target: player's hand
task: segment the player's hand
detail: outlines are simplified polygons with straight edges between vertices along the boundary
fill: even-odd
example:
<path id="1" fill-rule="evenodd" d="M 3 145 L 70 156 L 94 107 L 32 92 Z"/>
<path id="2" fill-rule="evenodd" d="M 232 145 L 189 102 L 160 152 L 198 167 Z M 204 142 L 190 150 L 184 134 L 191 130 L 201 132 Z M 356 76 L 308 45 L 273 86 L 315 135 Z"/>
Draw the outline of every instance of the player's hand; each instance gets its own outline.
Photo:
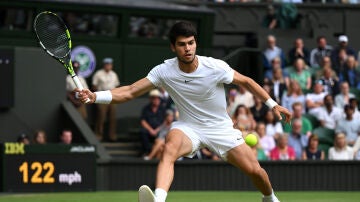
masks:
<path id="1" fill-rule="evenodd" d="M 281 105 L 277 105 L 271 109 L 273 110 L 273 111 L 280 121 L 281 120 L 283 119 L 282 115 L 284 115 L 285 119 L 286 124 L 287 123 L 290 123 L 292 115 L 290 111 L 284 107 L 280 106 Z"/>
<path id="2" fill-rule="evenodd" d="M 91 104 L 95 102 L 96 98 L 96 97 L 95 93 L 92 92 L 88 89 L 79 90 L 78 88 L 74 89 L 74 91 L 78 94 L 78 98 L 82 103 L 87 104 Z M 88 101 L 89 100 L 91 101 Z"/>

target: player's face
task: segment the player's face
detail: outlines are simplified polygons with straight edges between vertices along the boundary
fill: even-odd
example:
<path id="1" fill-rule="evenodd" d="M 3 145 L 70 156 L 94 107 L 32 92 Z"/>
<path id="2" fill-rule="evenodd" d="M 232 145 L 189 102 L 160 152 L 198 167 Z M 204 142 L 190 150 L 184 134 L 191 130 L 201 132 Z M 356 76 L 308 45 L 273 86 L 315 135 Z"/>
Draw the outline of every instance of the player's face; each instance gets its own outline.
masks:
<path id="1" fill-rule="evenodd" d="M 180 62 L 182 62 L 186 64 L 190 64 L 194 61 L 196 53 L 196 46 L 197 48 L 196 42 L 194 36 L 189 37 L 179 36 L 176 41 L 174 45 L 172 43 L 171 47 L 172 51 L 176 54 Z"/>

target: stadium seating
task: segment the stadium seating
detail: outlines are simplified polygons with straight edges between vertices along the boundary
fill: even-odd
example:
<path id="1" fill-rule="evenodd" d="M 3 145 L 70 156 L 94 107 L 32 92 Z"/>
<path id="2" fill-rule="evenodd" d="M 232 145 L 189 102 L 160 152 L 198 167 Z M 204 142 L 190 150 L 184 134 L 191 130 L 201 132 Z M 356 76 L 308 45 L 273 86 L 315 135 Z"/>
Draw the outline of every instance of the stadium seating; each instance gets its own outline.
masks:
<path id="1" fill-rule="evenodd" d="M 314 128 L 318 128 L 316 127 L 320 126 L 320 123 L 318 119 L 316 119 L 318 118 L 310 114 L 306 113 L 302 115 L 304 116 L 303 117 L 307 118 L 311 123 L 313 127 Z"/>
<path id="2" fill-rule="evenodd" d="M 319 139 L 319 143 L 324 144 L 334 145 L 333 144 L 335 132 L 333 129 L 331 129 L 319 126 L 320 127 L 316 127 L 313 131 L 314 134 L 318 135 Z"/>

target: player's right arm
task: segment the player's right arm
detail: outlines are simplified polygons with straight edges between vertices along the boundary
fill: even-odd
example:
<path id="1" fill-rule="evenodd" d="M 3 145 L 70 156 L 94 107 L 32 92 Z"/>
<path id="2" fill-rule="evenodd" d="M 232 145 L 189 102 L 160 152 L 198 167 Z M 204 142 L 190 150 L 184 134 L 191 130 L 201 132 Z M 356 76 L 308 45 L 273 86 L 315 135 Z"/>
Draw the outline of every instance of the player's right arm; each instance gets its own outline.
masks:
<path id="1" fill-rule="evenodd" d="M 109 103 L 115 104 L 116 103 L 122 103 L 133 99 L 140 96 L 149 91 L 155 87 L 147 78 L 143 78 L 130 85 L 118 87 L 111 90 L 110 91 L 92 92 L 88 89 L 85 89 L 81 91 L 79 89 L 75 89 L 75 91 L 79 93 L 78 96 L 80 100 L 81 100 L 84 104 L 88 97 L 91 101 L 87 103 L 102 103 L 98 101 L 100 100 L 104 100 L 109 99 Z"/>

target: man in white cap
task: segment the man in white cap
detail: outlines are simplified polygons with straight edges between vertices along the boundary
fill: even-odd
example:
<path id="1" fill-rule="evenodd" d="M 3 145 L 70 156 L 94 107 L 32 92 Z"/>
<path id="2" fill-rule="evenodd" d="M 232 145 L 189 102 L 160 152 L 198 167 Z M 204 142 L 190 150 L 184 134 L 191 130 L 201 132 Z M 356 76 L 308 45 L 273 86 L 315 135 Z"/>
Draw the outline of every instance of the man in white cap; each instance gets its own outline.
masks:
<path id="1" fill-rule="evenodd" d="M 108 116 L 109 128 L 109 132 L 108 137 L 110 141 L 116 141 L 116 105 L 112 104 L 108 105 L 101 104 L 97 104 L 97 118 L 95 126 L 95 133 L 100 141 L 102 140 L 104 135 L 104 124 L 107 116 Z M 103 68 L 95 72 L 92 81 L 93 89 L 98 91 L 101 90 L 109 90 L 117 87 L 121 84 L 117 75 L 113 70 L 113 58 L 103 58 Z"/>
<path id="2" fill-rule="evenodd" d="M 149 92 L 149 103 L 143 107 L 140 119 L 141 119 L 141 124 L 142 128 L 140 132 L 141 134 L 141 139 L 142 143 L 143 151 L 142 151 L 145 156 L 149 154 L 151 150 L 151 145 L 157 137 L 165 118 L 165 109 L 161 103 L 161 94 L 159 90 L 158 89 L 154 89 Z"/>
<path id="3" fill-rule="evenodd" d="M 349 46 L 349 40 L 347 36 L 345 35 L 340 35 L 338 38 L 338 46 L 334 49 L 333 50 L 331 56 L 331 60 L 336 72 L 339 73 L 339 65 L 340 63 L 339 52 L 341 52 L 343 49 L 347 56 L 352 55 L 357 59 L 357 56 L 355 50 Z"/>

